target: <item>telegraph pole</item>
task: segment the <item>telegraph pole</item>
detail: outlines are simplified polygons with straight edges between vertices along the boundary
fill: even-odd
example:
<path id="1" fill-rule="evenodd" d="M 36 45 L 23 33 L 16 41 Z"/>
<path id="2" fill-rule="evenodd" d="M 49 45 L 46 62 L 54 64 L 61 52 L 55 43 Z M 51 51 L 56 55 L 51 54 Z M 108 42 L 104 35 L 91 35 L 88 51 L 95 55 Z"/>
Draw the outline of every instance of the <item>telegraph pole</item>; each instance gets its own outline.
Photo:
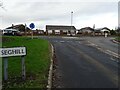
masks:
<path id="1" fill-rule="evenodd" d="M 71 30 L 72 32 L 72 28 L 73 18 L 73 11 L 71 11 Z M 70 34 L 71 36 L 71 31 Z"/>
<path id="2" fill-rule="evenodd" d="M 71 25 L 72 27 L 73 19 L 73 10 L 71 13 Z"/>
<path id="3" fill-rule="evenodd" d="M 95 24 L 94 23 L 93 28 L 94 32 L 93 30 L 93 36 L 95 36 Z"/>

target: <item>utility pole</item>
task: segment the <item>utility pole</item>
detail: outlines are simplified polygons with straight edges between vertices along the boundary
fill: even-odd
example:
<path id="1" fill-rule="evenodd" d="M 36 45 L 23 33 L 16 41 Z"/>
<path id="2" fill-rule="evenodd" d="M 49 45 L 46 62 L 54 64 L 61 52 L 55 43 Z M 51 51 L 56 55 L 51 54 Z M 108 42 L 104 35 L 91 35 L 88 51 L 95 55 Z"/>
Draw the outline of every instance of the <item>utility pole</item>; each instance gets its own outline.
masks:
<path id="1" fill-rule="evenodd" d="M 95 36 L 95 24 L 94 23 L 93 28 L 94 32 L 93 30 L 93 36 Z"/>
<path id="2" fill-rule="evenodd" d="M 71 13 L 71 25 L 72 27 L 73 19 L 73 10 Z"/>
<path id="3" fill-rule="evenodd" d="M 73 10 L 71 13 L 71 30 L 72 32 L 72 28 L 73 18 Z M 70 34 L 71 36 L 71 31 Z"/>

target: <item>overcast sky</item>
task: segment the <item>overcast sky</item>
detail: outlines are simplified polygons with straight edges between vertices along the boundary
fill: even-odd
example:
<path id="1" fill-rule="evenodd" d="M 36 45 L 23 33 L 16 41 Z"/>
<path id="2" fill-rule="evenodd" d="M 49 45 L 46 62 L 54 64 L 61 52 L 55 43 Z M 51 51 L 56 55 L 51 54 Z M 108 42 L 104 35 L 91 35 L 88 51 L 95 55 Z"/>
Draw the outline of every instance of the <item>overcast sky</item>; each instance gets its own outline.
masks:
<path id="1" fill-rule="evenodd" d="M 93 24 L 95 24 L 96 28 L 107 27 L 111 29 L 114 29 L 117 25 L 118 27 L 118 0 L 88 0 L 90 1 L 86 0 L 0 0 L 1 1 L 3 2 L 3 5 L 5 9 L 0 8 L 0 28 L 2 29 L 10 26 L 13 24 L 17 25 L 18 24 L 23 24 L 27 23 L 28 28 L 30 23 L 35 23 L 36 28 L 39 29 L 44 29 L 45 31 L 45 26 L 48 25 L 71 25 L 71 11 L 73 11 L 73 25 L 78 29 L 83 28 L 81 27 L 86 27 L 88 26 L 93 27 Z"/>

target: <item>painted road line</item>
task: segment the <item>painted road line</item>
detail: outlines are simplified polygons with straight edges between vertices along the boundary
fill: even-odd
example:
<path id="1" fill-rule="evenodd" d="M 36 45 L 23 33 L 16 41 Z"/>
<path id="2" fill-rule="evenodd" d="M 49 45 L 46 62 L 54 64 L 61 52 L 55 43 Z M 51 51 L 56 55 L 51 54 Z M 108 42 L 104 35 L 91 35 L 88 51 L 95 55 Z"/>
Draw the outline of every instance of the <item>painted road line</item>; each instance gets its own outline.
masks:
<path id="1" fill-rule="evenodd" d="M 119 60 L 112 57 L 110 58 L 112 61 L 119 62 Z"/>
<path id="2" fill-rule="evenodd" d="M 58 41 L 62 43 L 66 41 Z"/>
<path id="3" fill-rule="evenodd" d="M 98 47 L 99 46 L 95 44 L 89 41 L 87 42 L 90 43 L 89 46 L 91 43 L 91 46 L 96 46 L 94 47 L 101 51 L 109 55 L 116 57 L 116 58 L 120 58 L 120 55 L 119 55 L 116 53 L 112 51 L 108 50 Z"/>
<path id="4" fill-rule="evenodd" d="M 79 39 L 79 37 L 63 37 L 61 38 L 72 39 Z"/>
<path id="5" fill-rule="evenodd" d="M 106 50 L 106 51 L 118 56 L 120 56 L 118 54 L 109 50 Z"/>

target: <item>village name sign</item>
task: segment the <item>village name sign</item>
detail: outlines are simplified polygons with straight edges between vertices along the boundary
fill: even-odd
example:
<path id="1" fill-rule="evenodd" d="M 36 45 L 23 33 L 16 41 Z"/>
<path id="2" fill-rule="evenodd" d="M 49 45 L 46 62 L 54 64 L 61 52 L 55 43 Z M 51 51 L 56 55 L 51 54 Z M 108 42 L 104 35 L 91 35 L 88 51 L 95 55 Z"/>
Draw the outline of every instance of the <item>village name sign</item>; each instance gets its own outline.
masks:
<path id="1" fill-rule="evenodd" d="M 22 72 L 22 78 L 24 81 L 26 77 L 25 68 L 25 60 L 24 56 L 26 55 L 26 47 L 15 47 L 11 48 L 0 48 L 0 57 L 2 57 L 4 62 L 4 80 L 7 80 L 8 78 L 8 57 L 19 56 L 21 56 Z"/>
<path id="2" fill-rule="evenodd" d="M 0 48 L 0 57 L 4 57 L 17 56 L 21 56 L 26 55 L 26 48 L 24 47 L 16 47 L 14 48 Z"/>

